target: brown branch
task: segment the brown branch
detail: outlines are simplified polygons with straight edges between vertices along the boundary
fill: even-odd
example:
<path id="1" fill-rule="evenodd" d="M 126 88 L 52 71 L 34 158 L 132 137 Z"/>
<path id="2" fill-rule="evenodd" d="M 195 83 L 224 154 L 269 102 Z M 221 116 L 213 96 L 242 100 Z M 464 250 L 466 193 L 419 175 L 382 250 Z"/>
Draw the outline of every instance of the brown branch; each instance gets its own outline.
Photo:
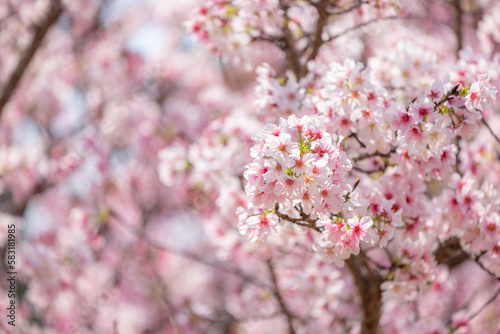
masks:
<path id="1" fill-rule="evenodd" d="M 467 309 L 477 295 L 481 288 L 477 288 L 473 290 L 468 297 L 463 303 L 463 304 L 453 310 L 452 314 L 454 313 L 458 313 L 459 311 Z M 451 317 L 450 319 L 449 317 L 446 324 L 449 325 L 452 321 Z"/>
<path id="2" fill-rule="evenodd" d="M 303 227 L 307 227 L 321 233 L 323 229 L 315 225 L 316 221 L 316 220 L 311 218 L 311 217 L 303 212 L 302 208 L 299 207 L 299 211 L 302 215 L 298 218 L 293 218 L 287 215 L 283 214 L 278 211 L 278 204 L 276 204 L 275 209 L 275 214 L 280 218 Z M 307 224 L 301 223 L 302 222 L 307 222 Z"/>
<path id="3" fill-rule="evenodd" d="M 487 268 L 485 266 L 481 261 L 480 263 L 480 257 L 485 254 L 483 253 L 477 256 L 473 256 L 472 258 L 479 266 L 482 269 L 489 275 L 498 281 L 500 281 L 500 276 L 498 276 Z"/>
<path id="4" fill-rule="evenodd" d="M 500 276 L 498 276 L 487 268 L 485 266 L 479 259 L 487 252 L 485 251 L 478 255 L 469 254 L 461 247 L 459 237 L 451 237 L 443 243 L 439 242 L 439 246 L 433 253 L 433 254 L 438 264 L 445 264 L 452 268 L 456 266 L 469 259 L 470 259 L 477 263 L 479 267 L 489 275 L 498 281 L 500 281 Z"/>
<path id="5" fill-rule="evenodd" d="M 474 318 L 490 304 L 500 295 L 500 287 L 477 311 L 470 315 L 468 319 L 469 321 L 473 319 Z"/>
<path id="6" fill-rule="evenodd" d="M 396 152 L 396 148 L 394 146 L 390 151 L 389 153 L 381 153 L 377 151 L 373 153 L 368 153 L 360 155 L 357 157 L 351 160 L 358 161 L 373 157 L 377 157 L 390 158 L 391 154 Z"/>
<path id="7" fill-rule="evenodd" d="M 439 101 L 435 102 L 434 107 L 434 111 L 437 111 L 438 107 L 442 105 L 444 103 L 454 98 L 454 97 L 459 95 L 459 93 L 458 89 L 460 86 L 460 84 L 456 84 L 453 88 L 442 97 Z"/>
<path id="8" fill-rule="evenodd" d="M 36 26 L 32 39 L 30 44 L 21 57 L 16 67 L 12 73 L 1 93 L 0 98 L 0 117 L 5 106 L 15 91 L 24 73 L 36 52 L 38 50 L 51 26 L 58 20 L 63 11 L 62 5 L 60 0 L 53 0 L 48 13 L 43 23 Z"/>
<path id="9" fill-rule="evenodd" d="M 364 4 L 368 4 L 368 1 L 358 1 L 358 2 L 350 7 L 344 9 L 338 10 L 328 10 L 328 14 L 331 15 L 341 15 L 352 11 L 358 8 L 362 5 Z"/>
<path id="10" fill-rule="evenodd" d="M 264 41 L 272 43 L 279 47 L 281 47 L 284 45 L 284 41 L 282 36 L 275 36 L 262 34 L 258 36 L 252 37 L 252 42 L 259 41 Z"/>
<path id="11" fill-rule="evenodd" d="M 397 19 L 401 19 L 401 17 L 397 16 L 389 16 L 379 19 L 373 19 L 360 24 L 347 29 L 337 34 L 331 36 L 324 42 L 329 42 L 346 34 L 353 31 L 357 30 L 361 28 L 372 24 L 373 23 L 381 21 Z"/>
<path id="12" fill-rule="evenodd" d="M 484 124 L 491 134 L 496 140 L 496 141 L 500 143 L 500 138 L 494 133 L 492 129 L 486 121 L 485 122 L 484 115 L 481 120 L 483 124 Z"/>
<path id="13" fill-rule="evenodd" d="M 271 278 L 273 286 L 274 286 L 274 295 L 278 302 L 280 306 L 282 313 L 286 316 L 288 325 L 289 331 L 290 334 L 295 334 L 296 332 L 293 326 L 293 320 L 295 317 L 290 311 L 286 305 L 280 292 L 278 287 L 276 274 L 271 259 L 269 259 L 268 261 L 267 259 L 267 264 Z"/>
<path id="14" fill-rule="evenodd" d="M 352 190 L 350 191 L 345 195 L 344 194 L 344 198 L 346 202 L 350 200 L 350 198 L 351 194 L 355 191 L 358 186 L 360 182 L 360 179 L 358 179 L 354 184 Z"/>
<path id="15" fill-rule="evenodd" d="M 455 12 L 455 22 L 453 28 L 457 40 L 456 55 L 458 59 L 459 50 L 460 51 L 463 47 L 463 36 L 462 32 L 463 14 L 464 14 L 460 3 L 461 0 L 453 0 L 452 4 L 454 8 Z"/>
<path id="16" fill-rule="evenodd" d="M 352 137 L 353 138 L 359 143 L 361 147 L 366 148 L 366 144 L 363 143 L 359 138 L 356 133 L 351 133 L 348 137 L 348 138 Z"/>
<path id="17" fill-rule="evenodd" d="M 323 30 L 327 23 L 328 15 L 326 8 L 326 1 L 322 0 L 318 3 L 315 3 L 315 7 L 319 17 L 316 23 L 315 35 L 314 37 L 313 48 L 307 59 L 306 63 L 311 60 L 315 59 L 318 54 L 320 49 L 324 42 L 322 38 Z M 307 73 L 307 66 L 304 66 L 304 69 Z"/>
<path id="18" fill-rule="evenodd" d="M 29 196 L 25 198 L 20 202 L 16 202 L 12 190 L 8 190 L 1 196 L 0 201 L 0 212 L 5 212 L 15 216 L 23 217 L 29 203 L 34 197 L 43 193 L 55 187 L 56 183 L 49 183 L 46 179 L 41 179 L 34 187 L 31 192 Z"/>
<path id="19" fill-rule="evenodd" d="M 457 135 L 455 144 L 457 148 L 457 150 L 455 154 L 456 162 L 455 166 L 454 167 L 456 173 L 463 177 L 463 175 L 461 171 L 460 172 L 460 167 L 462 163 L 460 156 L 461 150 L 460 144 L 461 140 L 462 140 L 460 136 Z"/>
<path id="20" fill-rule="evenodd" d="M 353 166 L 353 170 L 355 170 L 362 173 L 369 174 L 375 174 L 381 172 L 385 172 L 388 166 L 389 167 L 388 165 L 384 165 L 378 169 L 372 170 L 367 170 L 357 166 Z"/>
<path id="21" fill-rule="evenodd" d="M 284 25 L 282 30 L 283 36 L 264 36 L 254 37 L 252 41 L 267 41 L 272 43 L 283 50 L 289 67 L 297 79 L 304 77 L 308 73 L 307 63 L 316 58 L 322 45 L 326 42 L 338 37 L 343 34 L 369 24 L 378 20 L 369 21 L 349 29 L 337 35 L 332 36 L 325 41 L 322 37 L 324 29 L 328 22 L 329 15 L 339 15 L 347 13 L 358 8 L 363 4 L 368 2 L 361 0 L 350 7 L 336 11 L 328 9 L 328 5 L 331 5 L 328 0 L 319 0 L 319 2 L 308 1 L 316 10 L 318 14 L 318 18 L 315 29 L 314 36 L 310 34 L 306 35 L 309 39 L 306 46 L 302 50 L 297 50 L 295 46 L 296 42 L 288 25 L 290 20 L 287 13 L 289 6 L 282 0 L 279 5 L 284 12 Z M 301 57 L 312 45 L 312 49 L 304 63 L 300 61 Z M 383 19 L 390 19 L 398 17 L 388 17 Z"/>
<path id="22" fill-rule="evenodd" d="M 456 237 L 452 237 L 443 242 L 444 243 L 439 243 L 439 247 L 433 253 L 436 260 L 438 264 L 446 264 L 450 268 L 456 267 L 468 259 L 470 259 L 469 255 L 461 248 L 459 239 Z"/>
<path id="23" fill-rule="evenodd" d="M 365 268 L 367 273 L 364 273 L 359 262 L 359 257 L 351 257 L 345 261 L 352 275 L 360 296 L 363 312 L 363 317 L 361 329 L 361 334 L 376 334 L 378 331 L 382 302 L 382 296 L 381 285 L 384 280 L 370 269 L 366 264 Z"/>
<path id="24" fill-rule="evenodd" d="M 303 75 L 303 71 L 302 66 L 300 62 L 300 56 L 295 46 L 295 41 L 288 25 L 290 20 L 288 16 L 288 6 L 283 3 L 283 1 L 280 1 L 281 6 L 284 11 L 284 15 L 283 38 L 285 55 L 290 68 L 298 81 Z"/>

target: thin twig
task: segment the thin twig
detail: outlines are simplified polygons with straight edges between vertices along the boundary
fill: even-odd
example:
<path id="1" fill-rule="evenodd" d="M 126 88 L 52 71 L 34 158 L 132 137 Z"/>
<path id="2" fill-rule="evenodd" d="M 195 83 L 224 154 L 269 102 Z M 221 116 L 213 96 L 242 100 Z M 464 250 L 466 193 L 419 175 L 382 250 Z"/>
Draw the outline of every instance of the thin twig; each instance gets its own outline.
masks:
<path id="1" fill-rule="evenodd" d="M 384 165 L 378 169 L 372 170 L 368 170 L 361 168 L 357 166 L 353 166 L 353 170 L 359 171 L 359 172 L 367 174 L 373 174 L 381 172 L 383 172 L 387 169 L 388 165 Z"/>
<path id="2" fill-rule="evenodd" d="M 469 306 L 474 299 L 477 295 L 477 294 L 481 289 L 482 288 L 477 288 L 475 289 L 474 289 L 463 303 L 463 304 L 456 308 L 453 312 L 454 313 L 456 313 L 469 307 Z M 447 322 L 448 326 L 451 323 L 452 319 L 450 318 Z"/>
<path id="3" fill-rule="evenodd" d="M 282 219 L 286 220 L 292 223 L 300 226 L 305 227 L 311 228 L 319 232 L 322 232 L 320 228 L 314 225 L 301 223 L 303 221 L 308 218 L 301 218 L 303 217 L 297 218 L 293 218 L 279 212 L 280 211 L 275 211 L 275 214 Z"/>
<path id="4" fill-rule="evenodd" d="M 480 260 L 480 257 L 486 253 L 483 253 L 478 256 L 473 257 L 474 261 L 488 274 L 492 277 L 496 279 L 498 281 L 500 281 L 500 277 L 496 275 L 496 274 L 492 272 L 487 268 L 484 265 Z"/>
<path id="5" fill-rule="evenodd" d="M 351 137 L 353 138 L 359 143 L 361 147 L 366 148 L 366 144 L 365 144 L 362 142 L 361 141 L 357 135 L 356 133 L 352 133 L 347 137 Z"/>
<path id="6" fill-rule="evenodd" d="M 36 27 L 31 42 L 28 47 L 24 52 L 2 91 L 0 98 L 0 117 L 5 106 L 15 91 L 26 69 L 30 63 L 37 50 L 38 50 L 51 26 L 58 20 L 63 11 L 62 5 L 60 0 L 53 0 L 47 16 L 45 18 L 44 22 L 37 26 Z"/>
<path id="7" fill-rule="evenodd" d="M 444 103 L 454 98 L 454 97 L 459 95 L 459 93 L 458 89 L 460 86 L 460 84 L 456 84 L 453 88 L 442 97 L 439 101 L 435 102 L 434 107 L 434 111 L 437 111 L 438 107 L 442 105 Z"/>
<path id="8" fill-rule="evenodd" d="M 169 319 L 172 325 L 173 329 L 176 334 L 182 334 L 178 327 L 174 317 L 174 308 L 167 293 L 167 289 L 166 285 L 163 281 L 160 276 L 155 269 L 149 257 L 150 254 L 147 254 L 146 258 L 155 279 L 160 288 L 161 297 L 165 304 L 167 309 Z"/>
<path id="9" fill-rule="evenodd" d="M 350 191 L 345 195 L 344 196 L 345 202 L 349 201 L 350 199 L 351 194 L 355 191 L 358 186 L 360 182 L 360 179 L 358 179 L 354 184 L 352 190 Z"/>
<path id="10" fill-rule="evenodd" d="M 282 311 L 284 314 L 286 316 L 290 334 L 295 334 L 296 332 L 293 325 L 293 320 L 295 316 L 292 314 L 286 305 L 281 294 L 277 283 L 277 279 L 273 264 L 272 263 L 271 259 L 269 259 L 268 261 L 267 259 L 267 264 L 270 274 L 273 286 L 274 286 L 274 295 L 278 302 Z"/>
<path id="11" fill-rule="evenodd" d="M 358 1 L 358 2 L 350 7 L 344 9 L 338 10 L 329 10 L 327 11 L 329 15 L 341 15 L 352 11 L 358 8 L 362 5 L 364 4 L 368 4 L 368 1 Z"/>
<path id="12" fill-rule="evenodd" d="M 490 304 L 500 295 L 500 288 L 499 288 L 478 310 L 469 316 L 469 321 L 473 319 L 475 317 Z"/>
<path id="13" fill-rule="evenodd" d="M 331 36 L 324 42 L 328 42 L 340 37 L 350 32 L 357 30 L 361 28 L 372 24 L 373 23 L 387 20 L 400 19 L 402 18 L 398 16 L 389 16 L 379 19 L 373 19 L 360 24 L 347 29 L 337 34 Z"/>
<path id="14" fill-rule="evenodd" d="M 299 206 L 298 211 L 300 212 L 301 216 L 298 218 L 293 218 L 287 215 L 283 214 L 278 211 L 279 207 L 276 203 L 275 210 L 275 214 L 282 219 L 286 220 L 297 225 L 310 228 L 317 231 L 318 232 L 322 233 L 322 228 L 316 226 L 316 221 L 318 220 L 313 219 L 308 215 L 304 213 L 303 209 Z M 307 222 L 307 224 L 301 223 L 303 222 Z"/>
<path id="15" fill-rule="evenodd" d="M 351 160 L 358 161 L 373 157 L 379 157 L 390 158 L 390 157 L 392 153 L 396 153 L 396 148 L 394 147 L 387 153 L 381 153 L 377 151 L 373 153 L 368 153 L 357 156 Z"/>
<path id="16" fill-rule="evenodd" d="M 486 121 L 485 122 L 484 116 L 481 120 L 483 124 L 484 124 L 491 134 L 496 140 L 496 141 L 500 143 L 500 137 L 497 136 L 493 131 L 489 125 Z"/>
<path id="17" fill-rule="evenodd" d="M 232 268 L 221 265 L 219 261 L 212 261 L 203 258 L 195 254 L 175 249 L 161 244 L 151 239 L 145 235 L 144 231 L 139 230 L 127 224 L 122 222 L 121 220 L 115 213 L 111 212 L 111 214 L 120 224 L 134 233 L 134 235 L 138 237 L 142 240 L 147 244 L 159 250 L 165 251 L 205 265 L 239 277 L 247 282 L 267 289 L 272 290 L 272 288 L 266 283 L 250 275 L 245 273 L 238 268 Z"/>

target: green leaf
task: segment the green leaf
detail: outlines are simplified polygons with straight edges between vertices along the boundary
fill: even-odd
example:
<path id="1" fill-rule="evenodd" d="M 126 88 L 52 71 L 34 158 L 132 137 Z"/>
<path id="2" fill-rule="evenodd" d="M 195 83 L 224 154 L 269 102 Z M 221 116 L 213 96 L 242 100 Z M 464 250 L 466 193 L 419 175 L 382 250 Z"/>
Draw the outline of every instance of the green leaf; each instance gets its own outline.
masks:
<path id="1" fill-rule="evenodd" d="M 234 15 L 237 14 L 238 10 L 234 6 L 230 5 L 226 5 L 226 16 L 229 17 Z"/>

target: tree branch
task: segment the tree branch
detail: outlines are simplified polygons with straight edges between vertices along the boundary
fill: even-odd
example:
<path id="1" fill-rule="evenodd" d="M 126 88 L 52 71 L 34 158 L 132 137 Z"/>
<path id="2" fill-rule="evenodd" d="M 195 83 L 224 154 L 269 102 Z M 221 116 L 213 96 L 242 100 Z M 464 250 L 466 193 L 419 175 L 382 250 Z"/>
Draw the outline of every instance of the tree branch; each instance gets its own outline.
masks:
<path id="1" fill-rule="evenodd" d="M 482 269 L 488 274 L 495 279 L 500 282 L 500 276 L 498 276 L 494 273 L 492 272 L 487 268 L 485 266 L 481 261 L 480 263 L 480 257 L 485 253 L 483 253 L 478 256 L 473 256 L 472 258 L 479 266 Z"/>
<path id="2" fill-rule="evenodd" d="M 274 286 L 274 295 L 278 302 L 282 311 L 286 317 L 290 334 L 296 334 L 296 332 L 293 326 L 293 322 L 294 316 L 287 307 L 283 299 L 278 287 L 276 274 L 271 259 L 269 259 L 268 261 L 267 259 L 267 264 L 270 274 L 273 286 Z"/>
<path id="3" fill-rule="evenodd" d="M 446 264 L 450 268 L 456 267 L 468 259 L 470 259 L 469 255 L 461 248 L 459 240 L 457 237 L 452 237 L 443 242 L 444 243 L 439 242 L 439 246 L 433 253 L 436 260 L 438 264 Z"/>
<path id="4" fill-rule="evenodd" d="M 240 268 L 232 268 L 221 265 L 219 261 L 213 261 L 203 258 L 196 254 L 182 251 L 163 245 L 151 239 L 142 231 L 122 222 L 120 218 L 115 213 L 111 212 L 111 214 L 119 224 L 129 230 L 137 237 L 150 246 L 159 250 L 168 252 L 205 265 L 239 277 L 247 282 L 271 290 L 273 289 L 266 283 L 250 275 L 245 273 Z"/>
<path id="5" fill-rule="evenodd" d="M 378 331 L 380 316 L 382 301 L 382 292 L 380 286 L 384 279 L 375 273 L 367 266 L 365 268 L 368 273 L 363 273 L 359 261 L 359 257 L 351 257 L 345 261 L 353 277 L 360 296 L 363 312 L 363 317 L 361 329 L 361 334 L 376 334 Z"/>
<path id="6" fill-rule="evenodd" d="M 484 266 L 480 259 L 486 252 L 484 252 L 478 255 L 469 254 L 461 247 L 459 238 L 454 236 L 448 239 L 444 243 L 440 243 L 438 248 L 433 252 L 435 258 L 438 264 L 445 264 L 452 268 L 456 266 L 469 259 L 470 259 L 477 263 L 479 267 L 492 277 L 498 281 L 500 281 L 500 277 L 494 273 Z"/>
<path id="7" fill-rule="evenodd" d="M 180 330 L 174 316 L 174 308 L 168 294 L 166 283 L 162 279 L 156 270 L 150 259 L 151 254 L 150 253 L 146 255 L 146 259 L 149 265 L 153 275 L 158 285 L 159 285 L 161 298 L 164 302 L 166 306 L 167 310 L 167 315 L 173 328 L 174 334 L 184 334 Z M 150 249 L 148 247 L 148 252 Z"/>
<path id="8" fill-rule="evenodd" d="M 16 67 L 4 87 L 0 96 L 0 117 L 5 106 L 15 91 L 26 69 L 30 63 L 37 50 L 38 50 L 51 26 L 58 20 L 63 11 L 62 5 L 60 0 L 52 0 L 52 2 L 48 13 L 43 23 L 42 23 L 36 27 L 30 44 L 21 57 Z"/>
<path id="9" fill-rule="evenodd" d="M 460 84 L 457 84 L 448 92 L 438 101 L 434 103 L 434 112 L 436 112 L 439 106 L 440 106 L 444 103 L 454 98 L 454 97 L 459 95 L 459 93 L 458 89 L 460 86 Z"/>
<path id="10" fill-rule="evenodd" d="M 339 15 L 347 13 L 352 11 L 358 8 L 362 5 L 364 4 L 368 4 L 368 1 L 366 1 L 360 0 L 355 4 L 350 7 L 344 9 L 338 10 L 328 10 L 328 14 L 331 15 Z"/>
<path id="11" fill-rule="evenodd" d="M 351 137 L 355 139 L 360 145 L 361 147 L 366 148 L 366 144 L 363 143 L 359 138 L 356 133 L 351 133 L 348 137 L 348 138 Z"/>
<path id="12" fill-rule="evenodd" d="M 486 127 L 492 135 L 496 140 L 496 141 L 500 143 L 500 139 L 493 131 L 487 122 L 485 121 L 484 116 L 483 116 L 481 120 L 482 122 Z"/>
<path id="13" fill-rule="evenodd" d="M 319 16 L 316 23 L 316 27 L 313 45 L 313 48 L 307 59 L 306 63 L 311 60 L 315 59 L 318 54 L 320 49 L 324 42 L 322 38 L 323 29 L 326 25 L 328 17 L 328 14 L 326 10 L 326 4 L 324 0 L 322 0 L 318 3 L 315 3 L 315 7 L 317 12 Z M 308 67 L 304 66 L 305 71 L 307 72 L 307 68 Z"/>
<path id="14" fill-rule="evenodd" d="M 397 16 L 389 16 L 379 19 L 373 19 L 357 25 L 347 29 L 337 34 L 331 36 L 324 42 L 328 42 L 340 37 L 350 32 L 357 30 L 361 28 L 372 24 L 373 23 L 381 21 L 397 19 L 401 18 Z"/>
<path id="15" fill-rule="evenodd" d="M 345 261 L 353 277 L 361 299 L 363 314 L 362 329 L 361 334 L 373 334 L 377 333 L 379 324 L 382 301 L 382 294 L 380 286 L 384 279 L 377 273 L 372 270 L 368 264 L 369 259 L 364 253 L 359 256 L 352 256 Z M 323 231 L 314 224 L 305 225 L 299 222 L 304 220 L 304 213 L 300 207 L 301 218 L 292 218 L 280 213 L 276 209 L 276 214 L 281 218 L 302 226 L 311 228 L 319 232 Z M 358 180 L 353 187 L 353 192 L 358 184 Z M 346 195 L 346 201 L 352 192 Z M 361 268 L 360 260 L 364 269 L 364 272 Z M 309 221 L 315 221 L 306 216 Z M 291 323 L 289 319 L 289 324 Z"/>
<path id="16" fill-rule="evenodd" d="M 500 287 L 478 310 L 469 316 L 469 320 L 471 320 L 474 318 L 483 310 L 497 298 L 500 294 Z"/>
<path id="17" fill-rule="evenodd" d="M 457 59 L 458 57 L 459 52 L 463 47 L 463 38 L 462 29 L 463 15 L 463 11 L 461 5 L 460 0 L 453 0 L 452 4 L 454 8 L 455 12 L 455 22 L 454 26 L 453 26 L 457 41 L 456 53 Z"/>
<path id="18" fill-rule="evenodd" d="M 301 215 L 299 218 L 293 218 L 279 212 L 278 209 L 278 204 L 276 204 L 275 209 L 275 214 L 282 219 L 286 220 L 297 225 L 310 228 L 317 231 L 321 233 L 323 231 L 321 227 L 316 226 L 316 220 L 311 218 L 311 217 L 303 212 L 302 208 L 298 208 Z M 306 222 L 309 224 L 300 223 L 302 222 Z"/>
<path id="19" fill-rule="evenodd" d="M 297 80 L 299 80 L 303 75 L 303 71 L 302 66 L 300 62 L 300 56 L 295 46 L 295 41 L 288 25 L 290 20 L 288 16 L 288 6 L 283 3 L 283 1 L 279 1 L 284 11 L 284 20 L 283 33 L 284 49 L 287 61 L 289 65 Z"/>

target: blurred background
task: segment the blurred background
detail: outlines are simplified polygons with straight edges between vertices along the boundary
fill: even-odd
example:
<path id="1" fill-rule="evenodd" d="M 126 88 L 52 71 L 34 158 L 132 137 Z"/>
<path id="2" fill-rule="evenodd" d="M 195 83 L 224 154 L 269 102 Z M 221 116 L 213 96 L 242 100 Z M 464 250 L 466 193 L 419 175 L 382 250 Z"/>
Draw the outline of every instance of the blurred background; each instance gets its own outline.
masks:
<path id="1" fill-rule="evenodd" d="M 229 30 L 215 21 L 213 31 L 200 32 L 197 19 L 207 13 L 202 0 L 3 0 L 0 9 L 0 255 L 6 256 L 7 225 L 16 224 L 17 302 L 16 332 L 1 320 L 0 333 L 280 333 L 288 330 L 264 260 L 270 250 L 249 243 L 237 231 L 236 207 L 247 205 L 242 180 L 245 165 L 250 159 L 251 136 L 266 124 L 289 112 L 286 104 L 270 115 L 263 112 L 265 92 L 258 90 L 255 69 L 266 61 L 281 77 L 287 77 L 287 57 L 277 45 L 241 33 L 209 38 L 208 33 Z M 332 19 L 329 35 L 339 34 L 318 56 L 319 62 L 342 61 L 346 56 L 375 65 L 377 77 L 403 101 L 411 101 L 410 90 L 430 88 L 440 61 L 454 60 L 462 45 L 457 41 L 452 2 L 440 1 L 406 1 L 404 9 L 384 0 L 385 9 L 358 11 Z M 297 311 L 315 319 L 311 328 L 328 328 L 334 316 L 348 324 L 359 309 L 352 294 L 340 298 L 345 272 L 324 267 L 303 244 L 310 244 L 309 231 L 289 231 L 306 243 L 295 246 L 284 240 L 272 251 L 282 257 L 281 274 L 292 298 L 296 298 Z M 483 38 L 474 29 L 495 33 L 495 21 L 478 29 L 484 10 L 493 6 L 495 1 L 465 1 L 464 25 L 473 29 L 463 29 L 465 43 L 476 49 L 491 47 L 496 39 Z M 467 263 L 458 269 L 455 293 L 462 299 L 486 281 L 488 276 Z M 303 40 L 311 37 L 315 22 L 308 18 L 312 7 L 299 0 L 292 18 L 305 29 L 294 32 Z M 352 34 L 342 34 L 346 28 L 383 16 L 408 14 L 414 15 L 403 23 L 390 20 Z M 6 281 L 0 281 L 0 309 L 5 310 L 8 304 Z M 474 284 L 469 285 L 466 278 L 471 269 L 478 276 Z M 247 27 L 235 20 L 231 28 L 245 32 Z M 415 69 L 414 65 L 423 58 L 431 66 Z M 287 257 L 279 252 L 284 249 L 300 250 Z M 221 17 L 228 18 L 234 9 L 228 5 Z M 308 257 L 307 269 L 296 265 Z M 386 54 L 388 48 L 393 46 L 396 54 Z M 491 71 L 494 80 L 498 80 L 498 72 Z M 297 46 L 309 47 L 301 39 Z M 0 272 L 8 272 L 5 261 Z M 399 40 L 390 33 L 397 29 Z M 273 26 L 263 27 L 273 34 Z M 417 52 L 407 46 L 417 44 Z M 254 1 L 256 7 L 267 1 Z"/>

